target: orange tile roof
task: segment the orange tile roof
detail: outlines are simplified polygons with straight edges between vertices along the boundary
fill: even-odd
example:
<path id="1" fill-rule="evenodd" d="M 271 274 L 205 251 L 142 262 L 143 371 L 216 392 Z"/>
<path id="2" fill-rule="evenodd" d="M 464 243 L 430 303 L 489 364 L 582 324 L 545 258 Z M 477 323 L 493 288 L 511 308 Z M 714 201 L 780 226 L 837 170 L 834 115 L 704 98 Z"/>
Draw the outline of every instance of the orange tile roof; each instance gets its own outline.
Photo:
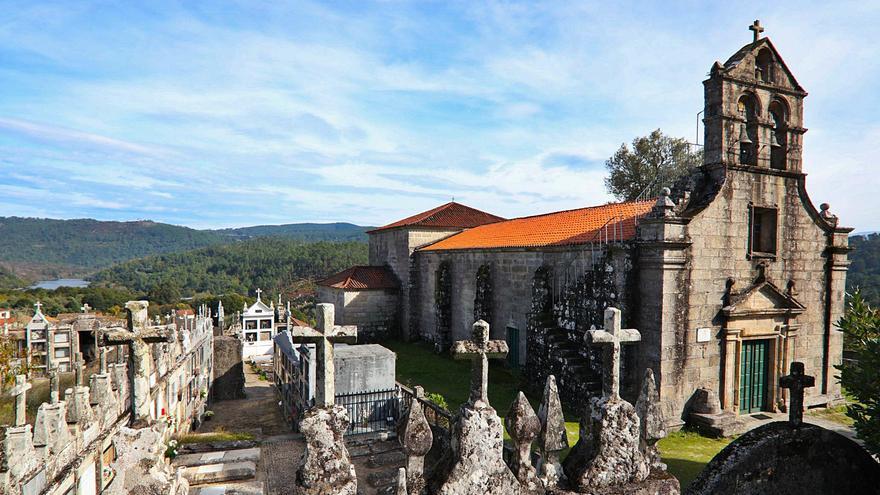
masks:
<path id="1" fill-rule="evenodd" d="M 636 231 L 637 219 L 650 211 L 655 201 L 616 203 L 514 219 L 476 227 L 451 236 L 421 248 L 422 251 L 433 251 L 467 249 L 483 249 L 517 247 L 539 247 L 581 244 L 604 241 L 607 236 L 610 241 L 633 239 Z"/>
<path id="2" fill-rule="evenodd" d="M 504 218 L 454 202 L 450 202 L 433 209 L 417 214 L 367 232 L 375 232 L 393 228 L 414 226 L 444 228 L 469 228 L 505 220 Z"/>
<path id="3" fill-rule="evenodd" d="M 344 289 L 395 289 L 399 288 L 399 284 L 395 276 L 387 267 L 381 266 L 354 266 L 318 282 L 318 285 L 335 288 Z"/>

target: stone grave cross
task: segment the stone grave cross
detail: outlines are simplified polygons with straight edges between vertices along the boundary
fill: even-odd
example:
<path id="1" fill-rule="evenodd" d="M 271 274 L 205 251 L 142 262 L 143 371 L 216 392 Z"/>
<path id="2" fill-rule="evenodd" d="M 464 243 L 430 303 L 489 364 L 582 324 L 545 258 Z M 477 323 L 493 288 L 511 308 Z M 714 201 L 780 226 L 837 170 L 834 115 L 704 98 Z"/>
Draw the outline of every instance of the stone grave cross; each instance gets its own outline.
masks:
<path id="1" fill-rule="evenodd" d="M 83 386 L 84 378 L 84 361 L 81 352 L 77 352 L 73 355 L 75 356 L 74 361 L 75 381 L 74 385 L 77 387 Z"/>
<path id="2" fill-rule="evenodd" d="M 334 304 L 322 303 L 316 306 L 317 330 L 309 327 L 296 326 L 292 328 L 290 337 L 293 343 L 314 343 L 316 347 L 316 378 L 315 405 L 320 407 L 335 405 L 335 372 L 333 344 L 338 343 L 355 343 L 357 338 L 357 326 L 342 326 L 334 325 Z"/>
<path id="3" fill-rule="evenodd" d="M 481 319 L 473 324 L 472 339 L 454 342 L 451 350 L 454 358 L 459 360 L 472 359 L 472 378 L 469 404 L 475 408 L 490 407 L 488 399 L 488 358 L 505 358 L 509 350 L 505 340 L 489 340 L 489 324 Z"/>
<path id="4" fill-rule="evenodd" d="M 805 375 L 804 367 L 804 363 L 795 361 L 790 364 L 790 374 L 785 376 L 780 377 L 779 383 L 782 388 L 789 389 L 790 393 L 788 408 L 790 425 L 797 428 L 803 421 L 804 392 L 806 388 L 815 387 L 815 379 L 813 376 Z"/>
<path id="5" fill-rule="evenodd" d="M 89 304 L 85 303 L 84 303 L 80 309 L 84 314 L 88 314 L 91 309 L 92 309 Z"/>
<path id="6" fill-rule="evenodd" d="M 43 305 L 38 299 L 34 305 L 36 309 L 35 313 L 39 314 L 40 312 L 41 314 L 41 308 Z"/>
<path id="7" fill-rule="evenodd" d="M 131 393 L 132 421 L 134 425 L 149 423 L 151 419 L 150 412 L 150 377 L 152 373 L 153 361 L 149 344 L 168 343 L 172 341 L 168 329 L 164 327 L 148 327 L 148 301 L 130 301 L 125 305 L 129 313 L 128 324 L 128 329 L 111 329 L 103 334 L 103 346 L 129 346 L 129 368 L 132 379 Z"/>
<path id="8" fill-rule="evenodd" d="M 26 398 L 27 390 L 31 389 L 32 385 L 28 383 L 26 375 L 16 375 L 15 384 L 9 394 L 15 398 L 14 406 L 15 426 L 23 426 L 27 423 L 26 416 L 26 411 L 27 407 Z"/>
<path id="9" fill-rule="evenodd" d="M 604 330 L 589 330 L 585 336 L 588 344 L 594 345 L 599 344 L 605 347 L 603 359 L 603 397 L 619 400 L 620 377 L 621 343 L 636 342 L 642 340 L 639 331 L 635 329 L 621 329 L 621 313 L 619 309 L 610 307 L 605 310 L 604 317 Z"/>
<path id="10" fill-rule="evenodd" d="M 57 404 L 60 399 L 60 387 L 59 380 L 58 371 L 57 367 L 50 368 L 48 373 L 49 377 L 49 381 L 50 399 L 51 404 Z"/>

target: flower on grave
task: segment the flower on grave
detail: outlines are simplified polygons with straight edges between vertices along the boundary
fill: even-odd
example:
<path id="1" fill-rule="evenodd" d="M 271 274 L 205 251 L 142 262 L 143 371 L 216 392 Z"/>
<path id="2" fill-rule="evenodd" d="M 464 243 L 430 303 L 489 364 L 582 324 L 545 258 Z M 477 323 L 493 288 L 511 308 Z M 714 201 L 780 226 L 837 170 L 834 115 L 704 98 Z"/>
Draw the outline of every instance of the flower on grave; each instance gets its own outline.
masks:
<path id="1" fill-rule="evenodd" d="M 178 441 L 171 439 L 166 446 L 165 457 L 171 459 L 175 458 L 178 454 Z"/>
<path id="2" fill-rule="evenodd" d="M 114 472 L 112 468 L 108 466 L 104 466 L 102 469 L 102 478 L 105 482 L 110 479 L 114 476 Z"/>

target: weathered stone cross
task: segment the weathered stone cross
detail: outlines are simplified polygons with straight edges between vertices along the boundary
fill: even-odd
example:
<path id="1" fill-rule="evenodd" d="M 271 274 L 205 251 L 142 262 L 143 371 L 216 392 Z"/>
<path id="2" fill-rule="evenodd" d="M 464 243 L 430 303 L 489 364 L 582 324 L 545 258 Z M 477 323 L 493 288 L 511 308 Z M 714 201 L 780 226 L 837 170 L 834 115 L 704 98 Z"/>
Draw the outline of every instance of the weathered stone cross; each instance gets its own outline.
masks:
<path id="1" fill-rule="evenodd" d="M 754 38 L 753 42 L 757 42 L 760 38 L 760 34 L 764 32 L 765 28 L 760 25 L 760 20 L 755 20 L 753 25 L 749 26 L 749 30 L 753 31 Z"/>
<path id="2" fill-rule="evenodd" d="M 41 313 L 41 308 L 43 304 L 39 301 L 37 301 L 34 305 L 36 309 L 35 313 Z"/>
<path id="3" fill-rule="evenodd" d="M 780 377 L 779 383 L 780 387 L 790 389 L 788 409 L 790 426 L 798 427 L 803 421 L 804 392 L 806 388 L 815 387 L 815 378 L 805 374 L 803 362 L 795 362 L 790 363 L 790 374 L 785 376 Z"/>
<path id="4" fill-rule="evenodd" d="M 14 408 L 15 422 L 14 426 L 23 426 L 27 423 L 26 418 L 26 396 L 27 390 L 31 389 L 32 385 L 28 383 L 26 375 L 17 375 L 15 379 L 15 385 L 9 394 L 15 398 Z"/>
<path id="5" fill-rule="evenodd" d="M 261 295 L 263 291 L 259 288 L 257 288 L 255 292 L 257 297 L 258 302 L 260 299 L 261 301 Z"/>
<path id="6" fill-rule="evenodd" d="M 509 350 L 506 341 L 500 340 L 489 340 L 489 324 L 481 319 L 473 324 L 472 339 L 454 342 L 451 351 L 455 360 L 472 359 L 472 378 L 469 404 L 475 408 L 490 407 L 488 399 L 488 358 L 505 358 Z"/>
<path id="7" fill-rule="evenodd" d="M 585 336 L 587 343 L 593 345 L 599 344 L 604 346 L 602 378 L 603 382 L 603 396 L 612 399 L 619 399 L 620 377 L 620 363 L 621 343 L 636 342 L 642 340 L 639 331 L 635 329 L 621 329 L 621 313 L 619 309 L 613 308 L 606 308 L 604 315 L 604 330 L 589 330 Z"/>
<path id="8" fill-rule="evenodd" d="M 294 326 L 291 330 L 291 341 L 295 343 L 316 343 L 316 380 L 315 405 L 320 407 L 335 405 L 335 372 L 333 343 L 355 343 L 357 339 L 357 326 L 342 326 L 334 325 L 334 304 L 322 303 L 316 306 L 317 329 L 299 326 Z"/>
<path id="9" fill-rule="evenodd" d="M 125 305 L 129 313 L 127 330 L 113 329 L 103 334 L 103 346 L 129 346 L 129 368 L 132 378 L 131 394 L 132 418 L 132 424 L 137 425 L 147 424 L 151 421 L 150 412 L 150 385 L 149 378 L 151 374 L 153 362 L 149 344 L 172 342 L 171 337 L 167 328 L 148 328 L 148 301 L 130 301 Z"/>
<path id="10" fill-rule="evenodd" d="M 74 361 L 75 381 L 74 385 L 78 387 L 83 386 L 84 380 L 84 362 L 81 351 L 74 354 Z"/>
<path id="11" fill-rule="evenodd" d="M 84 314 L 88 314 L 91 309 L 92 309 L 89 304 L 85 303 L 84 303 L 80 309 Z"/>
<path id="12" fill-rule="evenodd" d="M 48 372 L 49 378 L 50 400 L 51 404 L 57 404 L 60 399 L 60 389 L 59 382 L 58 371 L 57 367 L 51 367 Z"/>

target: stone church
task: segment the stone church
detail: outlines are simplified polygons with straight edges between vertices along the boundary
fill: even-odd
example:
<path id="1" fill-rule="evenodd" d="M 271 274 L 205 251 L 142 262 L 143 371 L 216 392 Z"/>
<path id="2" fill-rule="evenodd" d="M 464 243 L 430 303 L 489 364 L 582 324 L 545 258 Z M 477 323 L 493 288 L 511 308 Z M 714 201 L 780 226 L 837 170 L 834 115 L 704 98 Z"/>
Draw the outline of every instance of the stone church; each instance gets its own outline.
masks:
<path id="1" fill-rule="evenodd" d="M 802 161 L 804 99 L 807 95 L 769 39 L 760 37 L 761 27 L 754 24 L 754 40 L 737 51 L 725 63 L 714 62 L 704 83 L 704 164 L 652 201 L 615 203 L 508 220 L 453 202 L 371 231 L 368 267 L 356 267 L 320 283 L 320 300 L 340 305 L 343 323 L 378 329 L 373 335 L 393 334 L 432 342 L 442 351 L 453 341 L 467 338 L 474 319 L 484 319 L 491 324 L 492 338 L 506 339 L 511 347 L 509 365 L 522 368 L 524 377 L 539 387 L 549 373 L 556 375 L 564 399 L 600 390 L 599 353 L 584 344 L 585 331 L 602 326 L 603 310 L 610 305 L 622 309 L 625 326 L 640 330 L 641 341 L 624 347 L 624 387 L 631 397 L 643 368 L 650 367 L 656 372 L 662 409 L 670 426 L 682 423 L 694 392 L 703 387 L 716 393 L 724 410 L 736 414 L 784 410 L 787 396 L 776 384 L 794 359 L 805 363 L 806 373 L 817 377 L 817 387 L 809 390 L 805 405 L 829 404 L 842 397 L 834 368 L 842 358 L 842 336 L 833 326 L 843 312 L 849 229 L 840 226 L 826 203 L 818 211 L 807 194 Z"/>

